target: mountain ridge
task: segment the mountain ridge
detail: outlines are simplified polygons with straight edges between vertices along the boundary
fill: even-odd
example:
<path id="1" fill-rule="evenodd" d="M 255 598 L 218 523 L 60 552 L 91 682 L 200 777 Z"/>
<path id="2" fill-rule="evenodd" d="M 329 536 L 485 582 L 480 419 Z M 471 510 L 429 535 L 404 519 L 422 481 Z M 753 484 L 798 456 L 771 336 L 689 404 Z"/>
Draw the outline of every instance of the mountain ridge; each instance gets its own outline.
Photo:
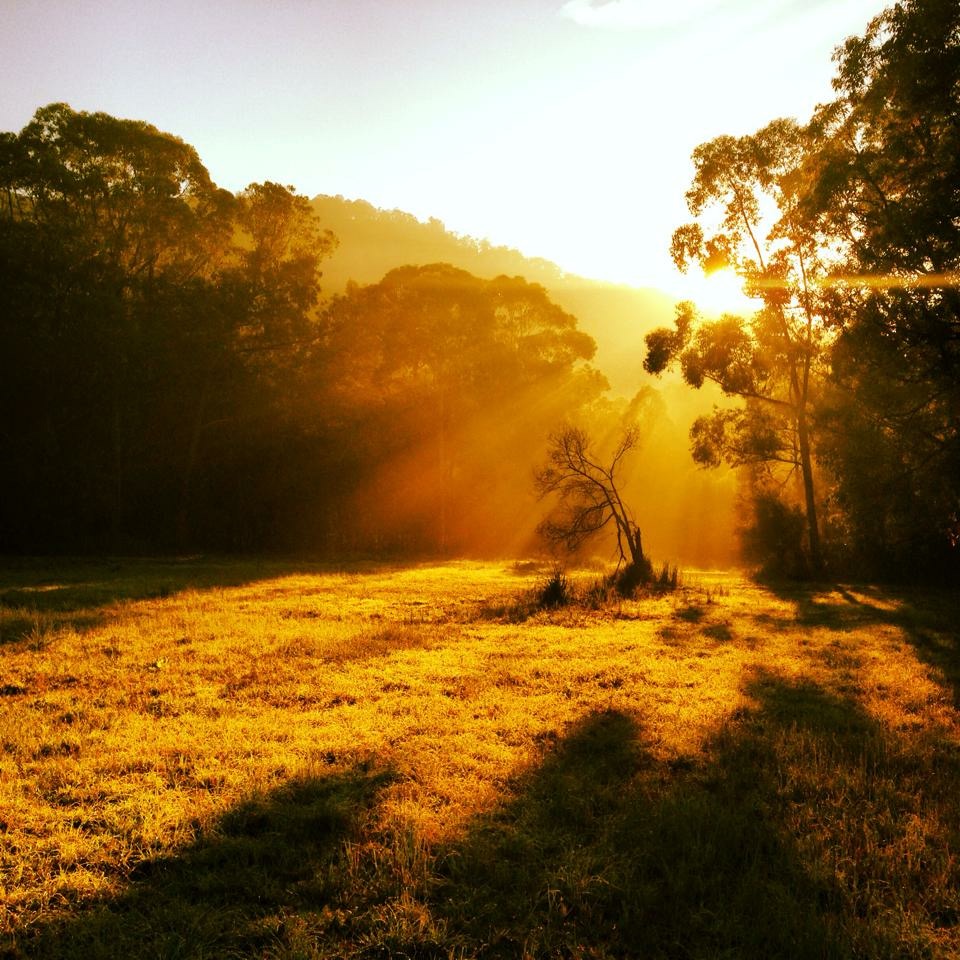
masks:
<path id="1" fill-rule="evenodd" d="M 485 279 L 500 275 L 519 276 L 543 286 L 557 304 L 578 318 L 579 327 L 597 342 L 596 366 L 607 376 L 613 393 L 631 397 L 648 379 L 642 368 L 645 334 L 651 329 L 671 323 L 676 300 L 662 291 L 579 276 L 544 258 L 527 256 L 516 249 L 449 231 L 438 218 L 423 220 L 401 210 L 383 210 L 364 200 L 320 194 L 310 201 L 321 223 L 340 239 L 339 247 L 324 265 L 324 288 L 330 294 L 342 293 L 350 281 L 363 285 L 377 282 L 390 270 L 406 264 L 448 263 Z"/>

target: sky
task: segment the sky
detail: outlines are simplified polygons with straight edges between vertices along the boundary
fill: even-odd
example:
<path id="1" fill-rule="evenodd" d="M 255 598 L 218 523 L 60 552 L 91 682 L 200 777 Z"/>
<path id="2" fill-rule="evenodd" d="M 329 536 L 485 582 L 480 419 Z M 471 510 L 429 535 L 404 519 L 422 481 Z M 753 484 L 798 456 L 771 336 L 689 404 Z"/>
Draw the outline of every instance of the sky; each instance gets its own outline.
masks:
<path id="1" fill-rule="evenodd" d="M 20 131 L 38 107 L 54 102 L 149 122 L 195 146 L 217 184 L 234 191 L 266 179 L 293 185 L 302 195 L 335 194 L 444 221 L 449 229 L 550 259 L 578 275 L 686 292 L 667 254 L 672 230 L 688 219 L 683 197 L 693 171 L 689 159 L 693 147 L 720 134 L 748 134 L 780 115 L 806 119 L 816 104 L 830 98 L 831 51 L 886 6 L 879 0 L 222 0 L 0 0 L 0 130 Z"/>

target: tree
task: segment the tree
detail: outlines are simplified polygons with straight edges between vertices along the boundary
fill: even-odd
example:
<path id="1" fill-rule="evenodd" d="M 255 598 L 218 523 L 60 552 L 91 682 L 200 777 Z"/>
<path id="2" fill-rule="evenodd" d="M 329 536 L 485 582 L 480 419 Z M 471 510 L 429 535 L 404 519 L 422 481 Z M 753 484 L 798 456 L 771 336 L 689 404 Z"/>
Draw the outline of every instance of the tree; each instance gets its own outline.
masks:
<path id="1" fill-rule="evenodd" d="M 819 516 L 825 501 L 832 552 L 886 574 L 960 568 L 960 291 L 960 9 L 954 0 L 901 0 L 871 21 L 862 36 L 849 37 L 836 51 L 835 99 L 817 109 L 806 127 L 778 120 L 749 138 L 719 137 L 694 152 L 696 175 L 687 199 L 696 220 L 673 234 L 673 253 L 678 264 L 732 265 L 764 304 L 757 316 L 704 324 L 692 311 L 681 311 L 675 330 L 657 330 L 648 340 L 647 370 L 658 372 L 677 360 L 690 384 L 713 378 L 728 394 L 744 399 L 743 410 L 720 412 L 697 426 L 694 451 L 702 461 L 765 464 L 793 461 L 802 480 L 810 565 L 819 566 Z M 762 231 L 764 195 L 772 212 L 772 230 Z M 816 495 L 818 477 L 829 485 L 829 499 Z M 709 231 L 709 213 L 720 213 L 720 225 Z"/>
<path id="2" fill-rule="evenodd" d="M 19 135 L 4 138 L 2 172 L 7 199 L 0 213 L 0 244 L 14 255 L 4 259 L 2 327 L 5 348 L 0 377 L 11 391 L 3 400 L 18 404 L 19 416 L 5 415 L 3 429 L 14 466 L 4 479 L 10 526 L 32 537 L 45 530 L 60 538 L 108 529 L 115 543 L 133 525 L 143 524 L 145 511 L 136 507 L 140 490 L 150 489 L 155 507 L 168 498 L 170 476 L 160 477 L 156 468 L 172 456 L 171 443 L 181 436 L 171 410 L 179 400 L 169 385 L 178 381 L 179 357 L 195 354 L 184 342 L 208 316 L 191 308 L 196 293 L 211 281 L 223 249 L 230 244 L 232 196 L 215 188 L 192 146 L 145 123 L 74 111 L 63 103 L 41 108 Z"/>
<path id="3" fill-rule="evenodd" d="M 619 492 L 617 474 L 625 456 L 637 446 L 640 436 L 638 427 L 631 425 L 624 429 L 606 467 L 592 451 L 590 439 L 585 431 L 573 426 L 567 426 L 551 436 L 547 461 L 535 474 L 535 487 L 540 497 L 557 495 L 560 505 L 559 512 L 547 517 L 537 529 L 548 542 L 561 545 L 572 552 L 605 528 L 612 525 L 615 530 L 618 554 L 618 566 L 625 564 L 627 573 L 637 581 L 649 579 L 651 571 L 650 562 L 643 551 L 641 532 Z"/>
<path id="4" fill-rule="evenodd" d="M 242 473 L 252 483 L 264 471 L 272 478 L 261 489 L 271 489 L 270 500 L 283 499 L 290 491 L 279 492 L 291 468 L 289 453 L 303 433 L 302 394 L 297 388 L 305 358 L 319 339 L 320 263 L 336 248 L 336 237 L 320 226 L 306 198 L 296 195 L 293 188 L 269 182 L 250 185 L 234 199 L 231 246 L 225 251 L 214 284 L 213 297 L 206 297 L 207 316 L 196 328 L 209 341 L 194 352 L 195 366 L 189 395 L 193 405 L 183 418 L 190 431 L 183 462 L 177 516 L 178 544 L 186 546 L 191 536 L 191 507 L 196 474 L 205 446 L 217 436 L 221 459 L 229 450 L 230 464 L 215 481 L 224 488 L 212 496 L 222 503 L 225 491 L 238 489 L 229 474 Z M 238 531 L 249 521 L 250 509 L 234 522 Z M 271 512 L 261 500 L 260 515 Z M 196 304 L 199 291 L 192 291 L 191 299 Z"/>
<path id="5" fill-rule="evenodd" d="M 275 184 L 252 185 L 239 197 L 216 187 L 192 146 L 148 124 L 54 104 L 40 109 L 21 133 L 0 136 L 0 402 L 0 439 L 11 456 L 0 480 L 0 531 L 11 546 L 83 549 L 174 545 L 174 528 L 188 540 L 187 507 L 195 498 L 205 453 L 209 453 L 200 513 L 218 528 L 219 546 L 238 545 L 229 538 L 259 511 L 238 509 L 235 500 L 272 485 L 280 437 L 291 433 L 287 403 L 295 353 L 317 336 L 318 266 L 333 240 L 318 227 L 306 200 Z"/>
<path id="6" fill-rule="evenodd" d="M 398 267 L 374 285 L 350 287 L 324 314 L 324 338 L 314 354 L 313 401 L 330 415 L 353 466 L 344 471 L 343 482 L 354 490 L 351 514 L 380 547 L 441 551 L 472 549 L 499 550 L 522 530 L 530 510 L 529 476 L 548 430 L 567 411 L 578 411 L 606 388 L 605 379 L 587 363 L 596 348 L 592 339 L 577 328 L 576 319 L 551 301 L 544 288 L 517 277 L 480 278 L 444 263 Z"/>
<path id="7" fill-rule="evenodd" d="M 805 145 L 805 133 L 792 121 L 777 119 L 750 137 L 721 136 L 696 148 L 693 155 L 695 174 L 686 201 L 695 221 L 674 231 L 671 248 L 673 259 L 681 271 L 696 263 L 707 271 L 729 266 L 744 280 L 746 291 L 761 301 L 763 307 L 750 317 L 725 315 L 715 322 L 705 322 L 691 302 L 678 305 L 674 329 L 661 328 L 648 334 L 645 370 L 658 375 L 677 362 L 687 383 L 696 388 L 711 380 L 727 395 L 745 401 L 742 410 L 719 410 L 695 423 L 692 432 L 695 459 L 708 466 L 724 460 L 737 467 L 747 464 L 765 468 L 765 482 L 783 487 L 792 476 L 799 476 L 805 519 L 809 565 L 815 573 L 823 569 L 814 462 L 812 403 L 819 384 L 826 333 L 815 279 L 823 270 L 822 256 L 800 214 L 800 182 L 797 172 Z M 764 210 L 775 208 L 778 219 L 765 231 Z"/>
<path id="8" fill-rule="evenodd" d="M 830 389 L 821 413 L 824 458 L 835 473 L 844 538 L 856 559 L 888 573 L 957 566 L 960 535 L 960 347 L 960 190 L 960 7 L 952 0 L 903 0 L 876 17 L 861 36 L 849 38 L 836 52 L 835 99 L 817 110 L 811 121 L 803 174 L 806 186 L 802 208 L 809 230 L 836 253 L 826 303 L 828 317 L 839 334 L 832 350 Z"/>

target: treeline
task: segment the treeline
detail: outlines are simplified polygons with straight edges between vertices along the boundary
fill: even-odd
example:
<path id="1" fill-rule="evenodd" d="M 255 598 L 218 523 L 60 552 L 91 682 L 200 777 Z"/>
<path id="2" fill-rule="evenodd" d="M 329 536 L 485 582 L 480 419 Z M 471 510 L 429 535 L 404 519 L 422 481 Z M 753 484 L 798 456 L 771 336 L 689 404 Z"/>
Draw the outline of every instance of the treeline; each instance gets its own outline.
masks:
<path id="1" fill-rule="evenodd" d="M 742 403 L 698 419 L 692 431 L 694 457 L 707 466 L 724 461 L 742 470 L 751 507 L 744 542 L 755 559 L 790 573 L 955 577 L 960 568 L 960 7 L 954 0 L 903 0 L 872 21 L 863 36 L 850 38 L 836 51 L 835 99 L 817 109 L 807 124 L 777 119 L 750 137 L 721 136 L 696 148 L 688 205 L 694 220 L 674 232 L 672 252 L 679 267 L 733 267 L 762 307 L 753 315 L 706 322 L 689 303 L 678 308 L 675 325 L 649 334 L 645 366 L 655 374 L 675 364 L 692 387 L 711 382 Z"/>
<path id="2" fill-rule="evenodd" d="M 40 109 L 23 131 L 0 138 L 0 297 L 0 406 L 4 467 L 0 474 L 0 550 L 290 549 L 458 552 L 526 547 L 537 518 L 531 515 L 530 473 L 552 427 L 598 400 L 607 384 L 587 363 L 595 344 L 538 286 L 517 278 L 481 279 L 443 264 L 395 269 L 380 281 L 322 301 L 319 270 L 337 239 L 321 227 L 306 199 L 275 183 L 254 184 L 238 195 L 216 188 L 192 147 L 148 125 L 54 105 Z"/>
<path id="3" fill-rule="evenodd" d="M 734 400 L 693 423 L 693 457 L 704 466 L 733 465 L 741 476 L 744 544 L 751 559 L 786 573 L 956 577 L 960 561 L 960 9 L 953 0 L 904 0 L 838 49 L 835 97 L 804 124 L 778 119 L 751 136 L 717 138 L 697 148 L 688 200 L 693 221 L 675 231 L 672 250 L 679 266 L 736 269 L 761 306 L 754 315 L 710 321 L 682 304 L 673 325 L 649 333 L 646 355 L 628 348 L 640 391 L 632 403 L 611 400 L 604 376 L 591 364 L 596 343 L 578 327 L 568 302 L 517 276 L 482 279 L 449 263 L 396 267 L 376 282 L 352 283 L 324 300 L 320 272 L 338 244 L 307 199 L 276 183 L 253 184 L 238 195 L 216 188 L 192 147 L 146 124 L 50 105 L 18 134 L 0 134 L 0 551 L 304 549 L 330 553 L 517 553 L 530 549 L 542 512 L 530 482 L 552 432 L 573 421 L 599 441 L 616 436 L 624 416 L 642 416 L 647 441 L 626 484 L 648 544 L 657 557 L 711 562 L 696 549 L 727 533 L 724 489 L 695 486 L 679 468 L 672 419 L 684 405 L 675 392 L 642 386 L 641 362 L 652 375 L 674 366 L 691 387 L 709 386 Z M 449 245 L 442 227 L 331 200 L 326 207 L 382 245 L 384 225 L 432 250 Z M 574 299 L 579 291 L 540 263 L 538 276 Z M 510 251 L 477 249 L 470 256 L 509 259 Z M 346 260 L 340 274 L 363 262 L 359 254 Z"/>
<path id="4" fill-rule="evenodd" d="M 400 210 L 381 210 L 364 201 L 320 195 L 310 201 L 320 221 L 334 232 L 341 242 L 323 265 L 323 283 L 326 294 L 343 292 L 350 279 L 360 283 L 374 283 L 392 269 L 405 264 L 448 263 L 481 277 L 521 276 L 544 287 L 553 301 L 577 318 L 579 327 L 594 338 L 598 348 L 593 362 L 610 381 L 612 392 L 632 396 L 642 378 L 643 334 L 670 319 L 675 301 L 662 291 L 616 284 L 566 273 L 550 261 L 524 255 L 517 250 L 451 232 L 436 218 L 423 222 Z M 703 402 L 695 397 L 671 396 L 671 412 L 679 407 L 703 408 Z M 708 477 L 704 481 L 711 485 L 716 479 Z M 684 408 L 680 419 L 689 419 Z"/>

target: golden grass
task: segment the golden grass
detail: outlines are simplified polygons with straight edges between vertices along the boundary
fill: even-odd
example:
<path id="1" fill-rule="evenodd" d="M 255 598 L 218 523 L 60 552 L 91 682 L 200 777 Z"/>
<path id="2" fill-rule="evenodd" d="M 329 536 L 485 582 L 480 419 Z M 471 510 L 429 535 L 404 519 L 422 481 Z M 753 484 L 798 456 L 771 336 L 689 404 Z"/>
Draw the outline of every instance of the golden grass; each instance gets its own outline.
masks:
<path id="1" fill-rule="evenodd" d="M 0 590 L 0 952 L 65 956 L 85 936 L 88 955 L 123 955 L 82 927 L 103 906 L 134 912 L 150 866 L 194 855 L 237 829 L 232 819 L 261 804 L 268 825 L 270 799 L 305 784 L 368 784 L 337 808 L 333 851 L 308 881 L 323 887 L 308 910 L 302 892 L 259 918 L 196 919 L 179 952 L 145 946 L 145 955 L 401 956 L 415 942 L 423 956 L 618 956 L 630 942 L 597 943 L 589 905 L 610 898 L 605 839 L 583 847 L 574 831 L 562 857 L 548 855 L 552 879 L 529 880 L 544 920 L 482 919 L 481 898 L 455 867 L 477 843 L 509 810 L 518 825 L 534 817 L 537 778 L 556 757 L 562 783 L 586 796 L 611 838 L 644 802 L 649 821 L 668 825 L 672 802 L 693 822 L 720 782 L 756 763 L 758 785 L 740 792 L 776 825 L 777 844 L 795 851 L 800 874 L 829 892 L 821 911 L 835 955 L 882 955 L 893 944 L 901 956 L 953 955 L 960 950 L 957 873 L 960 734 L 956 705 L 954 598 L 934 593 L 901 598 L 866 587 L 774 592 L 733 573 L 686 573 L 681 591 L 610 604 L 599 611 L 571 606 L 516 622 L 490 615 L 533 586 L 540 572 L 510 565 L 462 562 L 399 568 L 281 570 L 232 564 L 193 587 L 188 564 L 171 585 L 146 577 L 164 595 L 138 599 L 76 574 L 72 583 L 16 572 Z M 602 802 L 564 761 L 564 746 L 597 717 L 608 718 L 595 736 L 630 740 L 622 783 Z M 704 933 L 698 944 L 661 955 L 721 955 L 725 933 Z M 247 931 L 228 949 L 221 944 L 224 923 Z M 727 942 L 728 956 L 754 954 Z"/>

